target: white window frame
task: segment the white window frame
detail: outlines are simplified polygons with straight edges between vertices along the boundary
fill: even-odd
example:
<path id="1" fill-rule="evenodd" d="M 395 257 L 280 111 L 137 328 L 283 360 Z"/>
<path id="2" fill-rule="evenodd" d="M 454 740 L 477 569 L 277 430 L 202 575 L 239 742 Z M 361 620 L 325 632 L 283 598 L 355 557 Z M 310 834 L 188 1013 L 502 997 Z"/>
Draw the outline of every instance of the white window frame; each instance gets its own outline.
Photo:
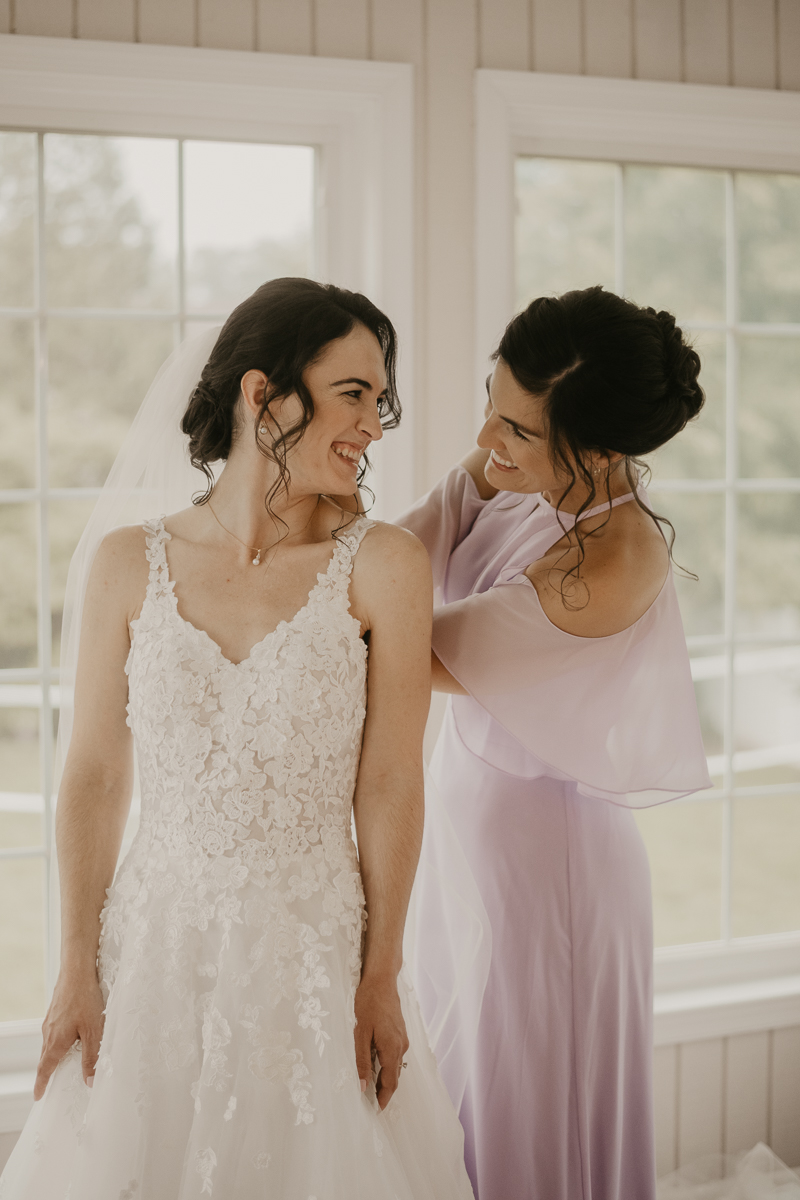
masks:
<path id="1" fill-rule="evenodd" d="M 315 276 L 367 294 L 395 322 L 401 349 L 397 375 L 404 406 L 403 423 L 376 448 L 378 513 L 401 511 L 414 501 L 413 453 L 413 68 L 409 65 L 203 49 L 1 35 L 0 40 L 0 128 L 11 129 L 313 145 L 317 151 Z M 43 522 L 39 550 L 40 601 L 39 664 L 36 669 L 0 671 L 0 683 L 27 684 L 40 703 L 42 735 L 40 749 L 45 816 L 44 847 L 38 854 L 50 861 L 53 763 L 50 736 L 57 673 L 51 659 L 48 546 Z M 35 1065 L 40 1040 L 37 1020 L 0 1024 L 0 1133 L 19 1129 L 29 1106 L 30 1070 Z M 48 495 L 44 382 L 35 396 L 40 446 L 37 487 L 2 494 L 6 502 L 38 501 L 41 512 Z M 38 308 L 32 314 L 40 323 L 44 313 Z M 19 855 L 0 851 L 2 859 Z"/>
<path id="2" fill-rule="evenodd" d="M 546 157 L 800 173 L 800 94 L 752 89 L 487 70 L 477 70 L 475 83 L 476 127 L 476 286 L 475 423 L 482 424 L 487 362 L 515 308 L 514 269 L 514 159 L 521 154 Z M 800 932 L 659 949 L 655 954 L 655 1040 L 660 1045 L 800 1024 Z M 720 488 L 734 507 L 738 492 L 755 489 L 735 476 L 735 458 L 728 446 L 727 475 Z M 731 798 L 749 789 L 732 789 L 732 755 L 728 752 L 725 789 L 704 795 L 723 800 L 727 810 L 725 839 L 729 839 Z M 728 297 L 727 330 L 742 330 Z M 732 746 L 732 703 L 727 703 L 727 747 Z M 725 630 L 729 650 L 728 679 L 732 680 L 732 629 Z M 780 481 L 780 490 L 800 490 L 800 480 Z M 756 490 L 771 490 L 777 481 L 765 480 Z M 618 291 L 622 289 L 622 263 L 616 269 Z M 727 206 L 732 215 L 732 189 L 729 176 Z M 726 592 L 731 597 L 733 580 L 728 571 Z M 623 212 L 616 212 L 617 228 L 621 230 Z"/>

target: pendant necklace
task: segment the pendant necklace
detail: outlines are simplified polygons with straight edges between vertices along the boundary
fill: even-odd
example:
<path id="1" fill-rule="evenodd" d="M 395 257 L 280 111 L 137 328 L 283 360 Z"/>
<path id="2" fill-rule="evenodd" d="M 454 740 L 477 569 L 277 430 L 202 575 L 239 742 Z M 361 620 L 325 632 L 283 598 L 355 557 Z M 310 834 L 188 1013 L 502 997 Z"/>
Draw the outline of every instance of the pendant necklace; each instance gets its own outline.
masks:
<path id="1" fill-rule="evenodd" d="M 243 542 L 240 538 L 222 524 L 214 510 L 209 499 L 207 504 L 218 525 L 230 536 L 231 536 L 251 552 L 255 553 L 255 557 L 252 560 L 252 565 L 256 566 L 260 565 L 262 553 L 265 553 L 268 547 L 262 548 L 252 547 Z"/>
<path id="2" fill-rule="evenodd" d="M 214 510 L 209 499 L 207 504 L 216 522 L 228 535 L 233 537 L 251 553 L 255 553 L 255 557 L 252 560 L 252 565 L 259 566 L 261 562 L 261 555 L 267 551 L 268 547 L 260 548 L 250 546 L 222 524 Z M 319 498 L 318 496 L 317 503 L 301 533 L 307 528 L 319 504 Z M 276 554 L 281 541 L 275 544 L 274 550 Z"/>

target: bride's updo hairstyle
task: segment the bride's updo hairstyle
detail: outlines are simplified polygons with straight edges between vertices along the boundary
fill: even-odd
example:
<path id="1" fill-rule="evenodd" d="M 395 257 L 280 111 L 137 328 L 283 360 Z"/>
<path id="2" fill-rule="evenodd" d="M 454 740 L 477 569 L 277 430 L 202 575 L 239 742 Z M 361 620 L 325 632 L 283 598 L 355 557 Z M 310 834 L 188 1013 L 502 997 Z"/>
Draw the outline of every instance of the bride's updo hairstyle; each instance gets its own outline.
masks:
<path id="1" fill-rule="evenodd" d="M 698 381 L 701 364 L 697 352 L 686 342 L 671 313 L 643 308 L 597 286 L 552 297 L 539 297 L 509 323 L 493 358 L 502 358 L 522 388 L 543 401 L 551 462 L 571 480 L 566 495 L 579 480 L 589 489 L 578 516 L 598 502 L 596 480 L 591 467 L 590 452 L 621 453 L 627 480 L 640 505 L 655 521 L 671 524 L 651 511 L 636 493 L 637 483 L 646 466 L 640 460 L 676 436 L 701 410 L 705 395 Z M 576 533 L 583 558 L 583 540 L 576 524 Z M 609 481 L 601 499 L 611 499 Z"/>
<path id="2" fill-rule="evenodd" d="M 348 335 L 359 323 L 375 334 L 383 352 L 387 379 L 387 392 L 380 404 L 383 429 L 396 427 L 402 414 L 396 388 L 396 333 L 389 319 L 362 294 L 303 278 L 275 278 L 261 286 L 231 313 L 224 325 L 183 416 L 181 428 L 188 437 L 191 463 L 205 474 L 208 484 L 206 492 L 194 498 L 197 505 L 207 502 L 215 484 L 212 464 L 227 459 L 239 430 L 238 411 L 242 377 L 251 369 L 262 371 L 270 382 L 253 428 L 257 448 L 278 466 L 278 478 L 266 499 L 267 505 L 288 482 L 287 453 L 298 443 L 314 415 L 314 401 L 302 377 L 330 343 Z M 298 421 L 268 446 L 258 435 L 259 426 L 273 403 L 294 394 L 300 399 L 303 411 Z M 368 463 L 364 455 L 357 482 L 361 483 Z"/>

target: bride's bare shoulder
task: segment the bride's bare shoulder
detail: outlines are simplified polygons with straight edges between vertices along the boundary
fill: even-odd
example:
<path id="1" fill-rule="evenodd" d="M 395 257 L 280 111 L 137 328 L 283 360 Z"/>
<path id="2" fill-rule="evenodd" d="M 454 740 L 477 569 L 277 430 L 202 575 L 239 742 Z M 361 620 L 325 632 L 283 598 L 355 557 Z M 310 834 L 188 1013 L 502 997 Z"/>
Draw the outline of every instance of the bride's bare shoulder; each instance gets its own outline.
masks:
<path id="1" fill-rule="evenodd" d="M 128 591 L 132 589 L 139 590 L 140 585 L 146 587 L 149 569 L 146 551 L 146 531 L 142 525 L 125 525 L 112 530 L 104 537 L 99 546 L 92 567 L 90 583 L 99 584 L 108 589 Z"/>
<path id="2" fill-rule="evenodd" d="M 392 592 L 395 599 L 422 596 L 426 602 L 432 603 L 431 569 L 427 552 L 418 538 L 407 530 L 384 522 L 375 522 L 365 535 L 354 566 L 353 583 L 356 589 L 375 594 Z"/>

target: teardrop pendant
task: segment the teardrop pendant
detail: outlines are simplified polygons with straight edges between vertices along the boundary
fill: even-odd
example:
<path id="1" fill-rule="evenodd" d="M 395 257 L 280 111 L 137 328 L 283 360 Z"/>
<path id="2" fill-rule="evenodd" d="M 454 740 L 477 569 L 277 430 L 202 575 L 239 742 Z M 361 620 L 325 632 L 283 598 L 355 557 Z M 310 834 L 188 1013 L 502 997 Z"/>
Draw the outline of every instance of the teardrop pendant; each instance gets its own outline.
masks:
<path id="1" fill-rule="evenodd" d="M 256 566 L 260 565 L 261 552 L 260 548 L 257 552 L 256 557 L 252 561 L 252 565 Z"/>

